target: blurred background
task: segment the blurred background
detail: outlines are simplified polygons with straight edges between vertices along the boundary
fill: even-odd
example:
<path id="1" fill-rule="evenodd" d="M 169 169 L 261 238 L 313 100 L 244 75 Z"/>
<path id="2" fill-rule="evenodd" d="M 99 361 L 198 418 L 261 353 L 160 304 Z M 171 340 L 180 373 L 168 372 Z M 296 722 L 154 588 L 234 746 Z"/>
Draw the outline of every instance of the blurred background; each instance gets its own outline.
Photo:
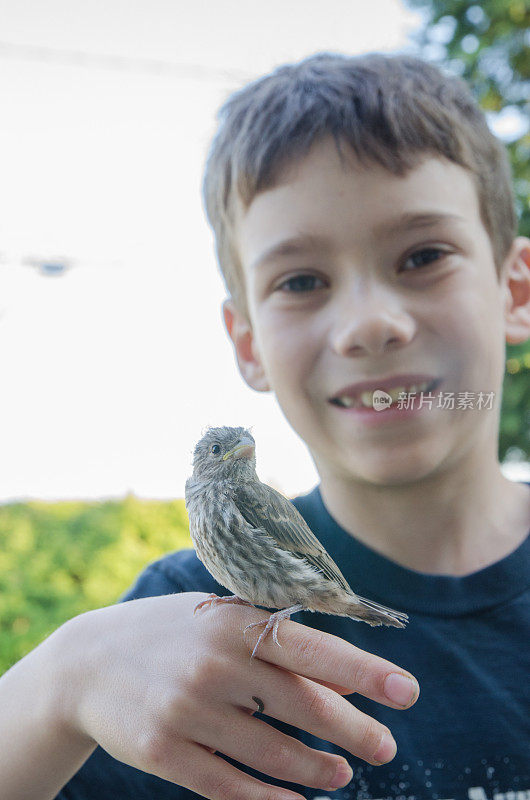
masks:
<path id="1" fill-rule="evenodd" d="M 355 54 L 370 51 L 414 52 L 469 80 L 493 130 L 508 146 L 513 167 L 521 234 L 530 235 L 530 135 L 529 131 L 530 9 L 526 0 L 486 0 L 480 3 L 434 0 L 219 0 L 47 0 L 0 0 L 0 408 L 0 672 L 66 618 L 89 607 L 113 602 L 147 562 L 188 542 L 182 498 L 193 447 L 206 425 L 231 424 L 252 427 L 258 446 L 259 477 L 291 496 L 313 487 L 317 475 L 304 447 L 286 423 L 272 397 L 251 392 L 238 375 L 219 314 L 224 292 L 201 202 L 202 170 L 218 107 L 234 89 L 278 65 L 323 49 Z M 509 348 L 503 401 L 500 455 L 510 478 L 530 480 L 530 345 Z"/>

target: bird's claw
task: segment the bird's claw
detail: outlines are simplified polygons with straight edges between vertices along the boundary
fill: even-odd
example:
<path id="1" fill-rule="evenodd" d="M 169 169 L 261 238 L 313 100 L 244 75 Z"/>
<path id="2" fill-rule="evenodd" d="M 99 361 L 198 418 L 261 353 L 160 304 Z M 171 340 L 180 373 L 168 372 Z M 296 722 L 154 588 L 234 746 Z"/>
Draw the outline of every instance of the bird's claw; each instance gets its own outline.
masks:
<path id="1" fill-rule="evenodd" d="M 255 657 L 258 649 L 260 645 L 265 639 L 271 630 L 272 629 L 273 642 L 280 647 L 282 646 L 279 642 L 277 636 L 277 631 L 280 620 L 277 619 L 271 622 L 271 618 L 268 620 L 262 620 L 251 623 L 244 628 L 244 635 L 248 629 L 261 625 L 266 625 L 263 631 L 260 635 L 255 645 L 251 655 L 251 659 Z"/>
<path id="2" fill-rule="evenodd" d="M 236 595 L 230 596 L 219 596 L 214 593 L 210 593 L 207 598 L 196 605 L 194 609 L 194 614 L 200 609 L 207 606 L 214 606 L 223 603 L 230 603 L 250 606 L 253 607 L 252 603 L 244 600 Z"/>
<path id="3" fill-rule="evenodd" d="M 261 633 L 251 654 L 251 660 L 255 657 L 258 649 L 260 645 L 265 639 L 272 629 L 273 642 L 280 647 L 282 646 L 279 642 L 277 636 L 278 627 L 280 622 L 285 619 L 290 619 L 290 615 L 303 609 L 302 604 L 297 604 L 288 608 L 277 611 L 271 614 L 267 620 L 262 620 L 251 623 L 244 628 L 244 634 L 250 628 L 260 625 L 266 625 L 262 633 Z"/>
<path id="4" fill-rule="evenodd" d="M 194 614 L 200 609 L 207 606 L 214 604 L 214 601 L 220 599 L 218 596 L 211 592 L 206 599 L 200 602 L 195 606 L 194 610 Z"/>

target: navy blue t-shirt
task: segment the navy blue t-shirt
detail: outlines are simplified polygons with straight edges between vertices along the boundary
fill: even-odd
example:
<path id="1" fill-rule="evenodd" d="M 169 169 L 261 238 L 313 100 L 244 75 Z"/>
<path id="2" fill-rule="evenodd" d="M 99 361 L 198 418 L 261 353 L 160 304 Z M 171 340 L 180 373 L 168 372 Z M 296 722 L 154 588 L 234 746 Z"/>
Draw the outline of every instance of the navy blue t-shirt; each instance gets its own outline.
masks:
<path id="1" fill-rule="evenodd" d="M 395 760 L 376 768 L 329 743 L 263 715 L 262 719 L 313 747 L 347 756 L 355 775 L 349 786 L 329 794 L 337 800 L 522 800 L 530 796 L 530 536 L 511 554 L 482 570 L 463 577 L 428 575 L 399 566 L 353 538 L 331 518 L 317 489 L 293 501 L 356 592 L 385 605 L 407 612 L 411 620 L 405 630 L 370 626 L 344 618 L 306 612 L 293 615 L 294 620 L 341 637 L 410 671 L 420 680 L 421 696 L 411 710 L 396 711 L 357 695 L 348 697 L 357 707 L 390 728 L 399 747 Z M 99 747 L 57 796 L 61 800 L 197 800 L 200 795 L 117 762 Z M 187 591 L 228 593 L 213 580 L 191 549 L 169 554 L 146 568 L 123 600 Z M 284 783 L 307 798 L 327 798 L 327 792 Z M 272 784 L 282 783 L 242 766 L 246 771 Z"/>

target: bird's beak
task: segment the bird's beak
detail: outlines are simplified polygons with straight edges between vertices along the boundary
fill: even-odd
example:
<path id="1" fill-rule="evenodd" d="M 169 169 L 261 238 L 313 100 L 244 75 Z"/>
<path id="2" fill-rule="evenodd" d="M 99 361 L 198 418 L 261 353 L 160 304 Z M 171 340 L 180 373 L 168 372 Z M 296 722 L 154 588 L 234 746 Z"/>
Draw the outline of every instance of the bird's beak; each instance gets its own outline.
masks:
<path id="1" fill-rule="evenodd" d="M 252 458 L 255 450 L 255 443 L 248 437 L 242 436 L 234 448 L 223 456 L 223 461 L 229 458 Z"/>

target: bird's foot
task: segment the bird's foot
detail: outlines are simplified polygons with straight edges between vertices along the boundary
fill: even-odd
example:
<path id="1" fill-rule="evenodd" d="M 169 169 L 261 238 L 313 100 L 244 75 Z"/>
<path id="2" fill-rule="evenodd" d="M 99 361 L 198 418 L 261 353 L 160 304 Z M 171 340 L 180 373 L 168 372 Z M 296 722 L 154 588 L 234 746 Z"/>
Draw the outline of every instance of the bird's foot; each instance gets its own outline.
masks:
<path id="1" fill-rule="evenodd" d="M 264 625 L 265 627 L 263 631 L 260 635 L 255 645 L 251 655 L 251 660 L 255 657 L 259 647 L 272 629 L 273 642 L 280 647 L 281 647 L 277 637 L 277 632 L 279 624 L 282 620 L 289 619 L 291 615 L 303 609 L 302 604 L 297 604 L 288 608 L 280 610 L 271 614 L 267 620 L 262 620 L 251 623 L 244 628 L 244 634 L 249 629 L 257 626 Z"/>
<path id="2" fill-rule="evenodd" d="M 194 611 L 195 614 L 200 608 L 214 606 L 220 603 L 230 603 L 251 606 L 253 607 L 252 604 L 235 595 L 231 596 L 225 596 L 221 597 L 216 595 L 215 593 L 210 593 L 207 598 L 196 605 Z"/>

